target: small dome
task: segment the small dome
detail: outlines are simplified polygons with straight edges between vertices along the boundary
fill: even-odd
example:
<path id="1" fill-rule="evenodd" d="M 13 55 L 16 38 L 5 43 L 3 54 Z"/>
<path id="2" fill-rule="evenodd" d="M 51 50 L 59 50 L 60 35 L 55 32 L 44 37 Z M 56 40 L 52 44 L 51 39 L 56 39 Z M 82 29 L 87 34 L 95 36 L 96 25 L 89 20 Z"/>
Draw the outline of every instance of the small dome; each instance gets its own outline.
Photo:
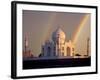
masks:
<path id="1" fill-rule="evenodd" d="M 61 28 L 57 28 L 56 31 L 53 32 L 52 37 L 53 41 L 54 41 L 59 38 L 65 40 L 65 34 Z"/>

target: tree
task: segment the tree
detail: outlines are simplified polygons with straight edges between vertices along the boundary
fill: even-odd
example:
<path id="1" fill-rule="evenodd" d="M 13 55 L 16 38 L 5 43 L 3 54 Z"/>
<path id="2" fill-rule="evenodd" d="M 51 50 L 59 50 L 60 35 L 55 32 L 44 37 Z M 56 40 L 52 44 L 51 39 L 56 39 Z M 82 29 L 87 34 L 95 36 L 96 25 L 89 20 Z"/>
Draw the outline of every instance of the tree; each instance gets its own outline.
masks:
<path id="1" fill-rule="evenodd" d="M 81 55 L 77 53 L 77 54 L 74 55 L 77 56 L 78 56 L 78 59 Z"/>
<path id="2" fill-rule="evenodd" d="M 39 57 L 42 57 L 42 54 L 40 52 Z"/>

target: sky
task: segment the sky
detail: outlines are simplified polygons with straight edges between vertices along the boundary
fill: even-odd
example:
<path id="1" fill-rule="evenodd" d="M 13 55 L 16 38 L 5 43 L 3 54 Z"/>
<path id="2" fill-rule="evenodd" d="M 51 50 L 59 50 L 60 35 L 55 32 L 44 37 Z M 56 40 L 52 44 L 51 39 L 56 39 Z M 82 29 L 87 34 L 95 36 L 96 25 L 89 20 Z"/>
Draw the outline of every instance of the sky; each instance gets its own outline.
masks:
<path id="1" fill-rule="evenodd" d="M 91 14 L 87 13 L 79 13 L 63 12 L 59 12 L 43 11 L 39 11 L 27 10 L 23 10 L 23 50 L 24 48 L 24 43 L 25 37 L 26 35 L 28 40 L 29 46 L 29 48 L 32 52 L 34 56 L 38 56 L 41 52 L 41 45 L 48 39 L 52 40 L 52 33 L 59 27 L 65 32 L 66 36 L 66 41 L 70 40 L 74 43 L 75 47 L 75 53 L 78 53 L 82 55 L 86 55 L 87 45 L 87 39 L 90 38 L 91 34 L 90 33 L 90 29 L 91 27 L 90 22 Z M 90 49 L 91 47 L 89 47 L 89 51 L 90 53 Z M 89 45 L 90 46 L 90 42 Z"/>

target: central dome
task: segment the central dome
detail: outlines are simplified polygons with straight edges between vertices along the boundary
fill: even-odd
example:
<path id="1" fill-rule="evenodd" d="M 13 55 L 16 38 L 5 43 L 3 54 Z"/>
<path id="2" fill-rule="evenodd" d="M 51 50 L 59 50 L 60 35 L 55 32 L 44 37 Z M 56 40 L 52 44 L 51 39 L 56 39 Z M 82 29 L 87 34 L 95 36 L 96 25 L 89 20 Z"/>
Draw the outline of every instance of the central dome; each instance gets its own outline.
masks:
<path id="1" fill-rule="evenodd" d="M 65 34 L 61 28 L 58 28 L 53 32 L 52 37 L 53 41 L 55 41 L 59 38 L 63 40 L 65 40 Z"/>

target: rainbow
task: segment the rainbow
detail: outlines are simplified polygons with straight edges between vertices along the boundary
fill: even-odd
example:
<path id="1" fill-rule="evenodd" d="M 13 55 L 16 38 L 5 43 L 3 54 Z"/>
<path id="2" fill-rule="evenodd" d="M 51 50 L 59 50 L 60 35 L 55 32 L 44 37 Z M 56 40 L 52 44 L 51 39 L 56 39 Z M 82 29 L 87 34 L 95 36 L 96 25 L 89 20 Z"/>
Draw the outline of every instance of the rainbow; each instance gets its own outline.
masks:
<path id="1" fill-rule="evenodd" d="M 57 13 L 53 13 L 49 18 L 47 22 L 46 23 L 44 31 L 43 35 L 44 33 L 43 37 L 44 35 L 44 40 L 43 41 L 50 39 L 49 38 L 49 36 L 52 30 L 52 28 L 55 28 L 51 25 L 53 25 L 56 18 Z"/>
<path id="2" fill-rule="evenodd" d="M 78 27 L 75 32 L 72 40 L 73 40 L 74 45 L 77 41 L 81 31 L 87 21 L 89 17 L 89 14 L 86 14 L 83 18 L 79 25 L 78 26 Z"/>

